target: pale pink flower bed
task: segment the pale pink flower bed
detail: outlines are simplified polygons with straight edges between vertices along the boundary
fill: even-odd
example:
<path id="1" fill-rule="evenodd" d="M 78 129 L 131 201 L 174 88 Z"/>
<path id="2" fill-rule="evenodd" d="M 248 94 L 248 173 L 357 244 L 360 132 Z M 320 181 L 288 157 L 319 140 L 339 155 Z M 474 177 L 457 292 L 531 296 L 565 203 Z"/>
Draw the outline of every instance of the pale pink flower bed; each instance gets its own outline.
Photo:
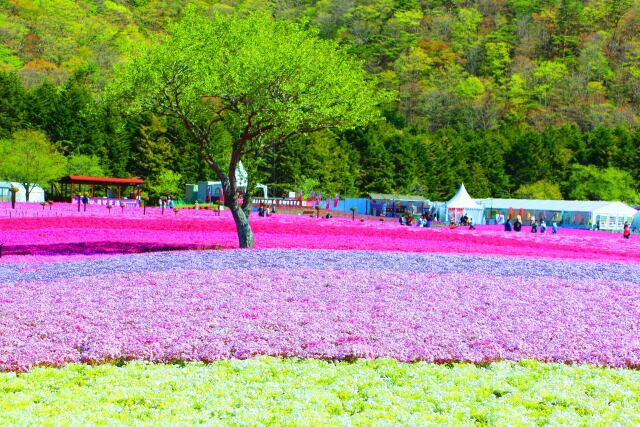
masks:
<path id="1" fill-rule="evenodd" d="M 26 370 L 35 365 L 61 365 L 68 362 L 96 363 L 121 358 L 168 362 L 176 359 L 207 361 L 265 355 L 339 359 L 389 357 L 401 360 L 489 362 L 493 360 L 534 358 L 545 361 L 581 362 L 600 365 L 640 367 L 640 288 L 637 284 L 607 280 L 568 280 L 550 277 L 508 277 L 474 274 L 436 274 L 379 270 L 257 269 L 243 271 L 237 267 L 221 271 L 169 270 L 157 273 L 102 275 L 0 286 L 0 370 Z"/>

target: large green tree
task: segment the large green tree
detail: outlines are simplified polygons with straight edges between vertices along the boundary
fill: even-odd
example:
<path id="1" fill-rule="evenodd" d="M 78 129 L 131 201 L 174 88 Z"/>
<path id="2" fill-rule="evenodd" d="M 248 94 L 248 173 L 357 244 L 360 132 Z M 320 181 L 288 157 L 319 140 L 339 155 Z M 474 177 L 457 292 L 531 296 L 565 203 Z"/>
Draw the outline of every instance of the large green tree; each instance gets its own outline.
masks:
<path id="1" fill-rule="evenodd" d="M 515 193 L 517 198 L 530 199 L 539 199 L 562 200 L 562 194 L 559 185 L 545 180 L 541 180 L 530 184 L 522 184 Z"/>
<path id="2" fill-rule="evenodd" d="M 24 124 L 26 105 L 26 92 L 16 75 L 8 73 L 0 72 L 0 137 L 8 137 L 14 131 Z"/>
<path id="3" fill-rule="evenodd" d="M 590 166 L 574 165 L 567 184 L 569 196 L 574 199 L 583 200 L 602 200 L 621 201 L 633 204 L 640 202 L 640 195 L 637 190 L 637 187 L 630 173 L 613 167 L 601 169 L 591 165 Z"/>
<path id="4" fill-rule="evenodd" d="M 202 157 L 222 182 L 226 206 L 230 208 L 236 224 L 241 247 L 252 247 L 255 240 L 247 217 L 252 203 L 246 194 L 240 204 L 235 172 L 239 161 L 246 156 L 257 158 L 275 144 L 297 134 L 332 128 L 348 128 L 368 123 L 378 116 L 377 104 L 385 100 L 387 94 L 376 89 L 376 85 L 364 70 L 362 64 L 331 41 L 321 40 L 315 32 L 290 22 L 275 20 L 265 13 L 253 13 L 243 18 L 190 9 L 178 23 L 170 27 L 168 36 L 133 60 L 120 74 L 112 88 L 112 95 L 127 101 L 133 110 L 146 110 L 180 119 L 194 143 L 199 146 Z M 215 128 L 221 124 L 232 137 L 228 168 L 223 163 L 216 145 L 223 143 L 215 138 Z"/>
<path id="5" fill-rule="evenodd" d="M 36 185 L 44 186 L 54 180 L 63 176 L 66 171 L 66 158 L 55 149 L 43 132 L 22 130 L 14 133 L 11 139 L 5 140 L 0 140 L 0 177 L 12 181 L 18 182 L 24 186 L 26 194 L 26 201 L 29 201 L 30 193 Z"/>
<path id="6" fill-rule="evenodd" d="M 105 176 L 105 171 L 100 162 L 100 159 L 96 156 L 92 156 L 80 154 L 73 154 L 67 158 L 67 175 L 94 176 L 99 176 L 97 177 Z"/>

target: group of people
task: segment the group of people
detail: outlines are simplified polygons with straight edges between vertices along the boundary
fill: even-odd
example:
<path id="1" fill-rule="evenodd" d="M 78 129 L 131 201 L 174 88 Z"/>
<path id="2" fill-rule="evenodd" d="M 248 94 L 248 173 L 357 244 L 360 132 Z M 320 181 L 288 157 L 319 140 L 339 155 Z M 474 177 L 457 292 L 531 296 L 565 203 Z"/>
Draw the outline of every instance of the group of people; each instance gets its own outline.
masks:
<path id="1" fill-rule="evenodd" d="M 420 216 L 416 218 L 409 211 L 399 217 L 399 223 L 402 225 L 422 227 L 430 227 L 432 222 L 436 219 L 429 213 L 424 213 Z"/>
<path id="2" fill-rule="evenodd" d="M 504 230 L 507 232 L 511 232 L 512 230 L 516 232 L 521 232 L 522 228 L 522 221 L 520 216 L 517 216 L 515 221 L 511 224 L 511 218 L 507 219 L 504 224 Z M 547 229 L 547 225 L 544 219 L 538 221 L 532 218 L 530 224 L 531 229 L 531 233 L 539 233 L 544 234 Z M 552 233 L 557 235 L 558 225 L 554 220 L 552 223 Z"/>
<path id="3" fill-rule="evenodd" d="M 399 223 L 402 225 L 424 227 L 431 227 L 431 223 L 437 219 L 429 213 L 424 213 L 420 216 L 416 217 L 409 212 L 399 217 Z M 529 226 L 531 233 L 536 233 L 545 234 L 548 227 L 546 221 L 542 218 L 537 221 L 535 217 L 531 217 Z M 517 215 L 513 223 L 510 216 L 504 223 L 504 231 L 509 232 L 521 232 L 523 225 L 521 216 Z M 465 213 L 459 220 L 457 225 L 454 218 L 450 220 L 449 228 L 456 228 L 458 225 L 463 226 L 468 226 L 470 230 L 474 230 L 475 227 L 472 219 Z M 631 235 L 631 227 L 629 223 L 625 222 L 623 230 L 623 238 L 629 239 Z M 551 224 L 551 230 L 552 234 L 558 234 L 558 223 L 554 220 Z"/>
<path id="4" fill-rule="evenodd" d="M 455 229 L 458 225 L 463 226 L 468 226 L 470 231 L 471 230 L 475 230 L 475 226 L 473 220 L 474 219 L 469 218 L 467 214 L 465 213 L 460 219 L 457 225 L 455 219 L 456 218 L 451 218 L 449 225 L 450 230 L 451 229 Z"/>
<path id="5" fill-rule="evenodd" d="M 271 207 L 267 206 L 263 203 L 261 203 L 258 209 L 258 216 L 263 217 L 268 217 L 276 213 L 276 210 L 275 205 L 271 205 Z"/>
<path id="6" fill-rule="evenodd" d="M 169 208 L 169 209 L 173 209 L 175 205 L 174 200 L 170 197 L 172 196 L 167 196 L 165 201 L 161 197 L 158 201 L 159 206 L 163 206 Z"/>

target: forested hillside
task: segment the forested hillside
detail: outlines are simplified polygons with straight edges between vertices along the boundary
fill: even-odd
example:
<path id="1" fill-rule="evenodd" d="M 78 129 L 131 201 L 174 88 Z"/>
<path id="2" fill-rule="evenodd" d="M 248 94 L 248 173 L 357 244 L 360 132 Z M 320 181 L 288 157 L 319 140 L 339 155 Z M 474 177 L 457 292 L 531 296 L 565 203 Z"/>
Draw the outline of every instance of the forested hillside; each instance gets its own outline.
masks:
<path id="1" fill-rule="evenodd" d="M 262 180 L 283 191 L 312 187 L 317 190 L 355 195 L 372 191 L 422 194 L 433 199 L 449 198 L 462 180 L 473 197 L 504 196 L 584 198 L 615 198 L 639 203 L 640 153 L 640 0 L 549 0 L 411 1 L 303 0 L 218 2 L 203 0 L 0 0 L 0 137 L 7 138 L 19 128 L 43 129 L 65 155 L 94 155 L 108 174 L 139 175 L 158 183 L 164 170 L 177 171 L 182 182 L 192 182 L 209 174 L 179 125 L 150 115 L 126 116 L 101 99 L 118 66 L 147 44 L 157 42 L 169 22 L 179 18 L 186 4 L 198 4 L 211 12 L 242 13 L 259 8 L 269 10 L 276 19 L 296 20 L 316 29 L 322 37 L 334 39 L 364 61 L 369 72 L 378 76 L 380 86 L 396 92 L 396 101 L 384 107 L 386 120 L 372 127 L 342 133 L 324 132 L 284 142 L 260 163 L 252 165 Z"/>

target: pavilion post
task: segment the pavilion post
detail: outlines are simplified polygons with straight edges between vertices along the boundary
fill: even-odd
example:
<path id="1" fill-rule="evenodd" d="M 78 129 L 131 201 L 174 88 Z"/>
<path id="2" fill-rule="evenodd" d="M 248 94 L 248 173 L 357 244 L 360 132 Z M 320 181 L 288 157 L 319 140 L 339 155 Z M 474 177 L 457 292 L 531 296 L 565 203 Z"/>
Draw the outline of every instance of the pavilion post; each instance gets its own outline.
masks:
<path id="1" fill-rule="evenodd" d="M 92 183 L 91 186 L 91 197 L 94 198 L 95 196 L 95 184 Z"/>

